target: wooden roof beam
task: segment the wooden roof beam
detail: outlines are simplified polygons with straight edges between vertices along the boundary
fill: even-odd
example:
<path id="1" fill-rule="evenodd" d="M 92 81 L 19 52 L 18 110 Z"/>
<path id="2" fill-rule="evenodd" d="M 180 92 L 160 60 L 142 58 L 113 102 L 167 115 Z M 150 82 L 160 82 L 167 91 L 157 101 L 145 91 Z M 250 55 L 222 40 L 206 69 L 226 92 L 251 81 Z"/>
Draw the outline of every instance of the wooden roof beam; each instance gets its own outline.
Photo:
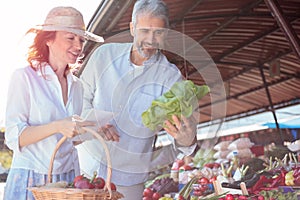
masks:
<path id="1" fill-rule="evenodd" d="M 175 28 L 177 24 L 182 22 L 184 21 L 184 17 L 195 8 L 204 0 L 194 0 L 191 4 L 181 10 L 183 11 L 175 16 L 178 16 L 173 20 L 172 21 L 170 24 L 170 28 Z"/>
<path id="2" fill-rule="evenodd" d="M 216 33 L 225 28 L 237 19 L 238 19 L 238 16 L 233 16 L 233 17 L 222 23 L 219 27 L 212 31 L 210 31 L 210 33 L 206 35 L 200 40 L 196 41 L 200 44 L 207 40 Z M 263 1 L 261 0 L 257 1 L 255 1 L 255 2 L 248 5 L 245 8 L 241 9 L 240 13 L 243 14 L 248 13 L 254 7 L 255 7 Z M 190 48 L 185 51 L 187 52 L 193 48 L 193 46 L 190 47 Z"/>
<path id="3" fill-rule="evenodd" d="M 300 41 L 296 33 L 291 25 L 287 19 L 286 19 L 282 10 L 280 7 L 279 3 L 275 0 L 265 0 L 265 2 L 268 7 L 269 8 L 280 27 L 282 31 L 285 35 L 291 47 L 294 51 L 300 60 Z"/>

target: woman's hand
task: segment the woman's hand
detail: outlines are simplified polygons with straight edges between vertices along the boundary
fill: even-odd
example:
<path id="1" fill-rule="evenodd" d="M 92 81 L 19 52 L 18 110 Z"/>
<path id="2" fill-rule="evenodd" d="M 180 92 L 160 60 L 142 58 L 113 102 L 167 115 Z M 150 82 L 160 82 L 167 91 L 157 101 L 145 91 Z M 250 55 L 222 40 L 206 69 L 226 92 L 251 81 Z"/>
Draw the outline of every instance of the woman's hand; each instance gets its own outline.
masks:
<path id="1" fill-rule="evenodd" d="M 175 140 L 178 145 L 187 147 L 192 145 L 196 142 L 197 124 L 197 123 L 194 117 L 192 116 L 188 118 L 181 116 L 182 121 L 175 115 L 173 115 L 172 118 L 174 122 L 174 126 L 171 122 L 167 120 L 165 122 L 165 128 L 164 128 L 168 134 L 170 134 Z"/>
<path id="2" fill-rule="evenodd" d="M 66 137 L 71 138 L 77 135 L 82 134 L 86 132 L 82 127 L 89 126 L 93 126 L 97 125 L 93 122 L 89 121 L 82 121 L 82 120 L 78 115 L 74 115 L 71 117 L 69 117 L 62 120 L 57 121 L 55 124 L 57 127 L 59 132 L 66 136 Z"/>
<path id="3" fill-rule="evenodd" d="M 114 126 L 110 124 L 108 124 L 106 125 L 101 127 L 96 131 L 107 141 L 112 141 L 119 142 L 120 135 L 119 134 Z"/>
<path id="4" fill-rule="evenodd" d="M 82 127 L 89 126 L 93 126 L 97 125 L 93 122 L 89 121 L 82 121 L 80 117 L 76 115 L 73 115 L 75 116 L 64 118 L 64 119 L 51 122 L 50 123 L 37 126 L 29 126 L 24 129 L 22 133 L 19 137 L 20 142 L 19 143 L 20 148 L 37 142 L 57 133 L 61 133 L 68 138 L 72 138 L 77 135 L 85 133 L 86 131 L 82 129 Z"/>

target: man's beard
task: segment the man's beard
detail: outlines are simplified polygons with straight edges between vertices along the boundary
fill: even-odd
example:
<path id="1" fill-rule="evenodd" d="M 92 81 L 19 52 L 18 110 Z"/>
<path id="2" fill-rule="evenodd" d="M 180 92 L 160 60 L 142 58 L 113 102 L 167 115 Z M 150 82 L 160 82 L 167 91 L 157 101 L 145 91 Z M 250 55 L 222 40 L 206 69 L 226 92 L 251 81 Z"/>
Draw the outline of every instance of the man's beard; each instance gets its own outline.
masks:
<path id="1" fill-rule="evenodd" d="M 144 46 L 143 43 L 137 47 L 138 53 L 143 57 L 148 59 L 153 55 L 155 55 L 158 51 L 158 46 L 159 46 L 158 44 L 152 45 L 147 45 L 147 48 L 143 47 Z"/>

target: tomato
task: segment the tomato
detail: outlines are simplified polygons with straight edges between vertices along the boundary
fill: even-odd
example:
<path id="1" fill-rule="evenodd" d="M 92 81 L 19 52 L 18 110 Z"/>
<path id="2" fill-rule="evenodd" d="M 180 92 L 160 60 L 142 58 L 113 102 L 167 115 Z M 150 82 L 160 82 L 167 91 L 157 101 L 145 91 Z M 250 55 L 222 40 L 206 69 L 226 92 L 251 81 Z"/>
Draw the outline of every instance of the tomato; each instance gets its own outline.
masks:
<path id="1" fill-rule="evenodd" d="M 161 197 L 160 193 L 156 192 L 154 192 L 152 196 L 152 199 L 155 200 L 159 200 L 160 196 Z"/>
<path id="2" fill-rule="evenodd" d="M 153 193 L 153 192 L 151 188 L 145 188 L 143 192 L 143 197 L 151 197 L 152 199 Z"/>
<path id="3" fill-rule="evenodd" d="M 226 200 L 234 200 L 234 196 L 231 194 L 226 194 L 225 199 Z"/>
<path id="4" fill-rule="evenodd" d="M 261 195 L 256 198 L 259 200 L 265 200 L 264 196 Z"/>
<path id="5" fill-rule="evenodd" d="M 247 196 L 241 195 L 239 197 L 238 195 L 238 200 L 247 200 L 248 199 Z"/>
<path id="6" fill-rule="evenodd" d="M 209 180 L 205 177 L 203 177 L 199 179 L 198 182 L 198 183 L 202 185 L 203 184 L 208 184 L 209 182 Z"/>
<path id="7" fill-rule="evenodd" d="M 103 189 L 105 185 L 105 180 L 103 178 L 99 177 L 98 177 L 94 179 L 93 182 L 94 185 L 96 189 Z"/>
<path id="8" fill-rule="evenodd" d="M 208 191 L 208 187 L 207 184 L 203 184 L 199 185 L 199 190 L 204 193 L 207 189 Z"/>

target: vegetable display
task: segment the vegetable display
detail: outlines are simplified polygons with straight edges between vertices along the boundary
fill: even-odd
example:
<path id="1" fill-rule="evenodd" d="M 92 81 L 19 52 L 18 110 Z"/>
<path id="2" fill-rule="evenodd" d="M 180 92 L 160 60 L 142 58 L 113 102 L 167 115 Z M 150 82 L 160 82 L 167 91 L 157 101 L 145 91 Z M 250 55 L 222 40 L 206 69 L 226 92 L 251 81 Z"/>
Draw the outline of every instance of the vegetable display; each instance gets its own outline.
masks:
<path id="1" fill-rule="evenodd" d="M 177 184 L 172 178 L 168 177 L 161 177 L 163 178 L 157 177 L 152 184 L 144 189 L 143 194 L 143 200 L 157 200 L 165 194 L 172 192 L 178 192 L 178 186 Z"/>
<path id="2" fill-rule="evenodd" d="M 180 118 L 182 115 L 186 117 L 190 117 L 192 113 L 198 106 L 198 101 L 203 97 L 210 91 L 208 86 L 206 85 L 199 86 L 194 84 L 191 80 L 185 80 L 180 82 L 176 82 L 171 88 L 170 90 L 165 93 L 161 96 L 154 100 L 153 99 L 151 106 L 147 110 L 142 113 L 142 121 L 145 126 L 154 131 L 159 129 L 163 127 L 164 120 L 168 120 L 173 123 L 172 115 L 176 115 Z"/>

